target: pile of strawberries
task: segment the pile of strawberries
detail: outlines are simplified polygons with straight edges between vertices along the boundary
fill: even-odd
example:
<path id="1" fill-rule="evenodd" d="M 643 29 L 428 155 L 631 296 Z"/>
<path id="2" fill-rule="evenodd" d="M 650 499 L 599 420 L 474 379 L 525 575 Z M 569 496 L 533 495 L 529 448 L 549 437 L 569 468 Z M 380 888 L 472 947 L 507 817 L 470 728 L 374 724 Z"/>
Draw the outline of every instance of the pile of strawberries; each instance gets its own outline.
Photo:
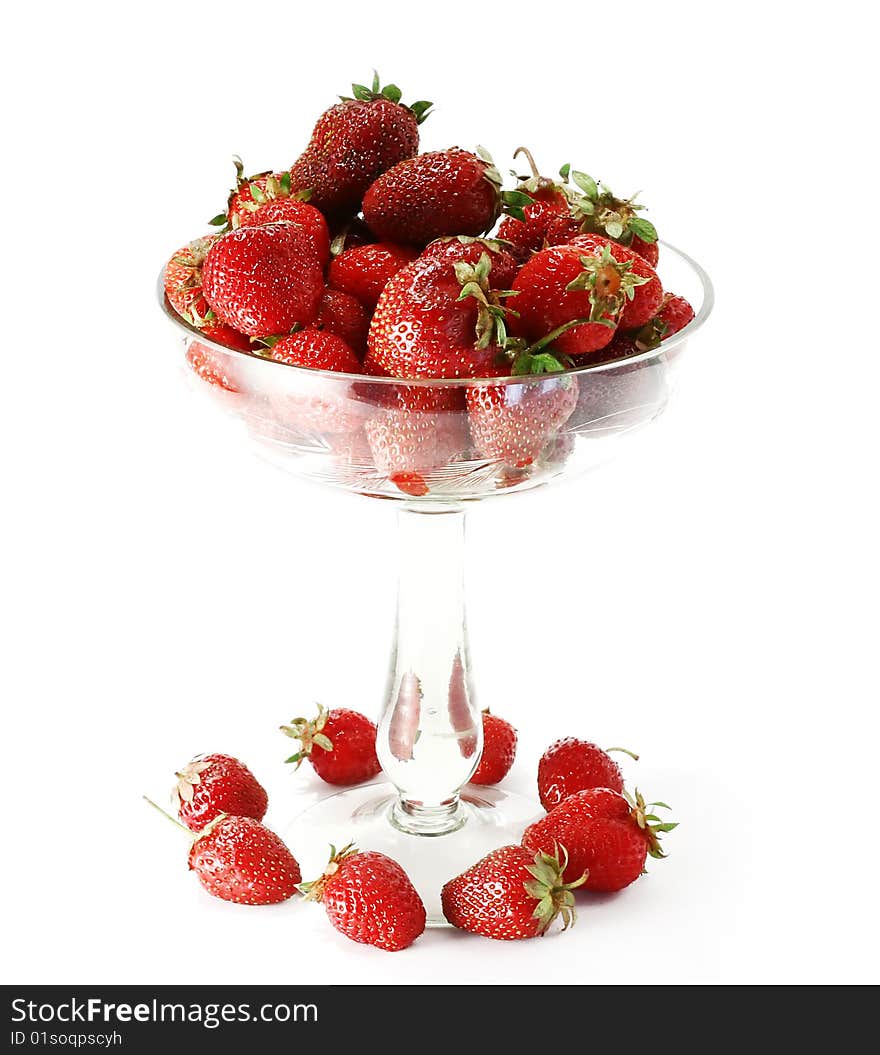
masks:
<path id="1" fill-rule="evenodd" d="M 498 848 L 443 886 L 441 903 L 447 920 L 456 927 L 494 939 L 513 940 L 543 935 L 558 916 L 566 929 L 575 919 L 575 889 L 614 893 L 633 883 L 644 871 L 647 856 L 662 857 L 658 836 L 676 827 L 651 811 L 665 803 L 646 803 L 637 790 L 632 797 L 625 791 L 621 769 L 609 753 L 591 742 L 569 737 L 553 743 L 539 760 L 538 791 L 546 815 L 525 830 L 520 844 Z M 319 878 L 303 883 L 298 861 L 277 835 L 261 823 L 268 806 L 267 793 L 244 763 L 226 754 L 211 754 L 195 759 L 178 772 L 173 794 L 181 827 L 193 834 L 188 862 L 207 892 L 228 901 L 252 905 L 275 904 L 296 894 L 322 903 L 333 926 L 352 940 L 394 952 L 407 947 L 425 931 L 425 906 L 402 866 L 382 853 L 358 850 L 353 844 L 332 851 L 328 865 Z M 364 714 L 344 708 L 320 710 L 314 719 L 297 718 L 280 729 L 300 742 L 300 749 L 286 760 L 298 766 L 307 758 L 323 781 L 344 787 L 374 778 L 380 770 L 376 752 L 376 727 Z M 484 750 L 472 783 L 495 784 L 507 775 L 515 761 L 517 734 L 509 722 L 486 711 L 483 715 Z"/>
<path id="2" fill-rule="evenodd" d="M 695 317 L 686 300 L 664 291 L 655 269 L 659 253 L 656 230 L 633 200 L 620 198 L 586 174 L 563 166 L 557 179 L 540 176 L 529 151 L 520 148 L 531 169 L 514 190 L 503 191 L 501 175 L 487 152 L 455 148 L 421 153 L 419 127 L 429 112 L 429 102 L 403 105 L 399 88 L 353 85 L 353 93 L 320 115 L 306 150 L 289 169 L 246 177 L 241 162 L 226 209 L 211 221 L 221 231 L 198 238 L 174 254 L 165 269 L 165 292 L 174 311 L 208 338 L 227 347 L 298 367 L 403 379 L 494 378 L 543 373 L 631 356 L 656 347 Z M 532 407 L 505 398 L 503 385 L 464 388 L 390 387 L 384 395 L 393 413 L 367 426 L 366 439 L 375 465 L 406 493 L 424 493 L 423 474 L 455 454 L 461 438 L 444 434 L 437 421 L 466 420 L 474 453 L 520 468 L 533 463 L 548 440 L 572 415 L 577 401 L 577 385 L 562 386 Z M 190 350 L 190 363 L 204 380 L 235 391 L 235 383 L 205 345 Z"/>

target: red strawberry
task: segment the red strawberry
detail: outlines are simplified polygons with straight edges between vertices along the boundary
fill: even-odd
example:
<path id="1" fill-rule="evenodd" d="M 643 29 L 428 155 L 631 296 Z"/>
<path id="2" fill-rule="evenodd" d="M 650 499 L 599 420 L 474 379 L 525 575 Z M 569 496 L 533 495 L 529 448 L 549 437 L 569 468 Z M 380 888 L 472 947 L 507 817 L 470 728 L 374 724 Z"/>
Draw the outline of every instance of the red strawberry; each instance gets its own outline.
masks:
<path id="1" fill-rule="evenodd" d="M 493 226 L 502 208 L 501 177 L 488 155 L 480 156 L 458 148 L 417 155 L 399 163 L 378 178 L 364 195 L 363 206 L 364 219 L 372 231 L 383 240 L 422 246 L 444 235 L 481 235 Z"/>
<path id="2" fill-rule="evenodd" d="M 538 768 L 538 787 L 540 800 L 545 809 L 550 810 L 568 797 L 582 790 L 598 787 L 607 787 L 619 792 L 623 792 L 623 778 L 620 768 L 609 753 L 590 742 L 567 736 L 553 743 L 541 757 Z M 611 748 L 615 751 L 623 751 L 637 760 L 637 756 L 620 748 Z"/>
<path id="3" fill-rule="evenodd" d="M 330 861 L 323 875 L 316 881 L 300 884 L 299 889 L 307 899 L 322 903 L 334 928 L 351 940 L 389 951 L 399 951 L 411 945 L 425 930 L 426 914 L 423 902 L 402 867 L 389 857 L 377 852 L 361 852 L 350 844 L 338 852 L 332 846 Z"/>
<path id="4" fill-rule="evenodd" d="M 291 198 L 283 198 L 276 201 L 270 201 L 249 216 L 249 220 L 240 225 L 244 226 L 280 222 L 289 222 L 302 227 L 307 234 L 317 259 L 324 265 L 330 258 L 330 241 L 326 221 L 319 211 L 307 203 Z"/>
<path id="5" fill-rule="evenodd" d="M 475 265 L 446 258 L 416 260 L 397 273 L 385 288 L 371 322 L 366 363 L 373 372 L 403 378 L 441 378 L 490 376 L 505 337 L 504 312 L 497 293 L 490 288 L 491 260 L 484 251 Z"/>
<path id="6" fill-rule="evenodd" d="M 248 337 L 219 321 L 205 300 L 202 287 L 202 267 L 211 247 L 219 236 L 214 235 L 197 239 L 180 249 L 167 263 L 163 278 L 165 292 L 170 304 L 183 319 L 201 331 L 208 339 L 242 351 L 251 350 Z"/>
<path id="7" fill-rule="evenodd" d="M 637 329 L 617 329 L 613 339 L 607 347 L 608 359 L 625 358 L 658 348 L 663 341 L 686 326 L 696 316 L 693 307 L 683 297 L 666 293 L 663 297 L 660 307 L 654 317 Z"/>
<path id="8" fill-rule="evenodd" d="M 664 856 L 659 846 L 658 835 L 676 828 L 676 823 L 661 823 L 655 814 L 646 812 L 648 808 L 638 791 L 634 802 L 605 786 L 582 791 L 566 799 L 543 818 L 526 829 L 522 844 L 528 852 L 546 852 L 558 845 L 564 845 L 569 855 L 563 878 L 586 875 L 585 889 L 604 892 L 613 892 L 625 888 L 642 874 L 647 855 L 657 858 Z M 662 802 L 649 805 L 666 807 Z"/>
<path id="9" fill-rule="evenodd" d="M 277 420 L 284 428 L 318 433 L 326 444 L 333 437 L 345 437 L 345 443 L 350 443 L 360 428 L 360 404 L 341 386 L 316 378 L 308 383 L 297 377 L 288 386 L 284 379 L 278 378 L 268 398 Z M 345 341 L 331 333 L 310 327 L 275 341 L 261 353 L 262 357 L 293 366 L 344 373 L 360 373 L 360 361 Z"/>
<path id="10" fill-rule="evenodd" d="M 536 460 L 547 443 L 556 435 L 572 414 L 578 402 L 578 379 L 568 376 L 556 377 L 548 373 L 545 379 L 505 384 L 480 384 L 467 388 L 466 397 L 470 427 L 476 449 L 481 455 L 517 468 L 525 468 Z M 546 354 L 531 357 L 533 373 L 543 372 L 543 362 L 551 363 L 549 370 L 556 371 L 562 368 L 556 359 Z M 509 365 L 493 368 L 496 376 L 509 376 L 515 370 Z"/>
<path id="11" fill-rule="evenodd" d="M 296 718 L 280 728 L 285 734 L 302 742 L 301 749 L 285 761 L 299 766 L 304 758 L 308 758 L 319 777 L 330 784 L 347 785 L 359 783 L 376 775 L 380 770 L 375 748 L 376 726 L 363 714 L 344 708 L 337 708 L 327 711 L 319 704 L 317 717 L 311 720 Z"/>
<path id="12" fill-rule="evenodd" d="M 554 350 L 570 356 L 589 354 L 605 347 L 611 340 L 622 310 L 637 286 L 648 283 L 649 279 L 638 274 L 632 261 L 618 262 L 608 245 L 591 249 L 565 245 L 541 250 L 521 269 L 512 287 L 516 293 L 515 308 L 518 315 L 513 326 L 515 332 L 532 341 L 543 339 L 562 325 L 569 325 L 575 320 L 584 320 L 581 324 L 573 326 L 553 340 Z M 619 252 L 632 254 L 618 246 Z"/>
<path id="13" fill-rule="evenodd" d="M 523 146 L 515 152 L 514 157 L 522 153 L 526 158 L 532 171 L 531 177 L 521 177 L 517 190 L 528 197 L 528 201 L 521 206 L 521 217 L 510 215 L 503 217 L 498 230 L 498 237 L 531 251 L 538 251 L 546 246 L 548 228 L 553 221 L 570 216 L 569 207 L 568 188 L 563 184 L 540 175 L 530 151 Z"/>
<path id="14" fill-rule="evenodd" d="M 491 274 L 492 284 L 495 289 L 504 290 L 510 287 L 521 264 L 518 258 L 514 255 L 512 246 L 508 246 L 498 240 L 460 235 L 452 237 L 445 237 L 431 242 L 420 254 L 420 259 L 443 259 L 477 265 L 484 253 L 488 256 L 491 266 Z"/>
<path id="15" fill-rule="evenodd" d="M 417 253 L 414 249 L 389 243 L 377 243 L 347 249 L 333 259 L 328 272 L 328 284 L 331 288 L 342 291 L 356 298 L 368 312 L 372 312 L 383 290 L 390 279 L 407 264 L 416 258 Z"/>
<path id="16" fill-rule="evenodd" d="M 637 236 L 634 236 L 629 246 L 632 250 L 642 257 L 652 268 L 656 269 L 659 259 L 659 245 L 657 241 L 649 242 Z"/>
<path id="17" fill-rule="evenodd" d="M 350 346 L 341 338 L 331 333 L 312 327 L 308 327 L 274 341 L 262 357 L 300 367 L 356 374 L 360 369 L 360 362 Z"/>
<path id="18" fill-rule="evenodd" d="M 196 239 L 179 249 L 167 262 L 163 276 L 163 282 L 166 295 L 171 305 L 178 314 L 186 319 L 194 303 L 198 306 L 199 314 L 203 315 L 209 310 L 203 299 L 201 269 L 208 252 L 219 236 L 211 235 Z"/>
<path id="19" fill-rule="evenodd" d="M 326 263 L 330 255 L 330 244 L 328 226 L 323 214 L 299 195 L 291 191 L 291 176 L 289 172 L 275 173 L 264 173 L 244 178 L 241 160 L 236 158 L 237 184 L 230 196 L 226 213 L 221 213 L 210 222 L 215 225 L 225 224 L 224 230 L 233 230 L 245 226 L 278 222 L 292 222 L 303 228 L 307 233 L 317 257 L 322 263 Z"/>
<path id="20" fill-rule="evenodd" d="M 637 215 L 645 207 L 635 203 L 635 196 L 631 199 L 619 199 L 604 185 L 598 183 L 585 173 L 570 170 L 570 166 L 564 166 L 560 173 L 567 182 L 569 174 L 581 193 L 569 187 L 567 194 L 569 201 L 569 213 L 553 219 L 546 232 L 546 244 L 553 245 L 569 242 L 575 235 L 591 233 L 605 236 L 633 249 L 652 267 L 656 267 L 659 254 L 656 229 L 650 222 Z"/>
<path id="21" fill-rule="evenodd" d="M 523 211 L 525 219 L 521 220 L 511 215 L 504 217 L 498 229 L 498 237 L 531 251 L 537 251 L 544 247 L 547 240 L 548 228 L 563 215 L 562 210 L 567 209 L 567 202 L 563 195 L 554 188 L 536 190 L 532 195 L 532 204 L 524 206 Z M 580 233 L 578 228 L 572 233 Z"/>
<path id="22" fill-rule="evenodd" d="M 365 310 L 356 298 L 342 291 L 328 288 L 323 292 L 314 327 L 343 339 L 360 360 L 366 352 L 366 342 L 369 325 L 369 318 Z"/>
<path id="23" fill-rule="evenodd" d="M 578 404 L 568 425 L 571 429 L 601 437 L 623 430 L 629 430 L 654 418 L 665 405 L 669 397 L 668 370 L 665 362 L 659 359 L 650 359 L 605 371 L 595 372 L 579 376 L 579 395 Z M 637 348 L 630 335 L 618 331 L 606 351 L 616 357 L 641 354 L 642 349 Z"/>
<path id="24" fill-rule="evenodd" d="M 366 422 L 366 434 L 376 468 L 404 493 L 417 497 L 427 494 L 429 489 L 425 477 L 433 471 L 462 458 L 468 447 L 467 427 L 464 409 L 464 397 L 460 391 L 422 386 L 384 386 L 378 401 L 383 406 Z"/>
<path id="25" fill-rule="evenodd" d="M 315 319 L 323 289 L 323 278 L 321 265 L 303 229 L 291 223 L 274 223 L 239 228 L 222 236 L 210 247 L 203 268 L 203 286 L 206 299 L 220 320 L 249 335 L 259 337 L 288 332 L 296 325 L 307 325 Z"/>
<path id="26" fill-rule="evenodd" d="M 417 154 L 419 142 L 418 124 L 426 117 L 431 104 L 421 100 L 410 107 L 400 104 L 401 92 L 394 84 L 381 89 L 376 76 L 370 89 L 361 85 L 352 85 L 354 98 L 344 99 L 323 113 L 315 125 L 308 147 L 291 168 L 291 186 L 296 191 L 311 191 L 309 200 L 329 218 L 336 220 L 350 218 L 358 211 L 364 193 L 374 180 L 397 163 Z"/>
<path id="27" fill-rule="evenodd" d="M 669 337 L 678 332 L 691 322 L 695 316 L 695 312 L 692 306 L 685 298 L 678 295 L 667 293 L 664 297 L 660 308 L 655 318 L 659 320 L 665 328 L 661 336 L 661 340 Z"/>
<path id="28" fill-rule="evenodd" d="M 189 867 L 196 872 L 201 884 L 208 893 L 225 900 L 247 905 L 267 905 L 285 901 L 295 893 L 301 880 L 300 867 L 290 851 L 277 835 L 251 817 L 221 815 L 196 836 L 189 853 Z"/>
<path id="29" fill-rule="evenodd" d="M 202 381 L 209 385 L 219 394 L 226 392 L 237 395 L 241 393 L 239 385 L 229 369 L 224 357 L 196 341 L 188 346 L 185 355 L 187 364 Z"/>
<path id="30" fill-rule="evenodd" d="M 610 254 L 617 266 L 627 269 L 624 278 L 635 278 L 635 282 L 627 288 L 618 319 L 618 325 L 625 329 L 637 328 L 648 322 L 659 310 L 663 297 L 663 289 L 657 274 L 647 262 L 631 249 L 620 245 L 602 235 L 588 234 L 575 237 L 569 244 L 592 258 L 603 258 L 606 251 Z"/>
<path id="31" fill-rule="evenodd" d="M 269 796 L 246 766 L 238 760 L 225 754 L 211 754 L 197 757 L 176 773 L 177 781 L 173 793 L 180 819 L 190 830 L 198 832 L 221 814 L 230 814 L 262 820 L 267 810 Z"/>
<path id="32" fill-rule="evenodd" d="M 514 763 L 517 743 L 516 729 L 508 722 L 485 709 L 482 713 L 483 735 L 483 752 L 477 769 L 471 778 L 471 784 L 488 785 L 497 783 L 505 777 Z"/>
<path id="33" fill-rule="evenodd" d="M 530 853 L 520 846 L 504 846 L 493 851 L 462 874 L 446 883 L 442 890 L 442 906 L 445 917 L 453 926 L 494 939 L 511 940 L 536 937 L 545 933 L 557 915 L 561 916 L 564 930 L 576 920 L 572 890 L 583 883 L 583 878 L 567 883 L 563 882 L 564 854 L 562 864 L 556 853 Z"/>

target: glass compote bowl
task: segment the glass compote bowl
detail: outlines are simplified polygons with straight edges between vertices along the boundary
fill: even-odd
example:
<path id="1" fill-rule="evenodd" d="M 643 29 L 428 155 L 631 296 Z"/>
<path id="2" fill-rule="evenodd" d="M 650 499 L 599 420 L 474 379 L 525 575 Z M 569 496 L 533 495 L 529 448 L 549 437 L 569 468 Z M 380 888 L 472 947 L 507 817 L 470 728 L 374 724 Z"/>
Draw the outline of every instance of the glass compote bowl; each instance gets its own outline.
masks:
<path id="1" fill-rule="evenodd" d="M 364 496 L 393 500 L 398 506 L 399 584 L 396 621 L 387 683 L 378 729 L 377 754 L 388 783 L 361 785 L 321 800 L 296 817 L 284 833 L 307 874 L 318 874 L 326 862 L 328 843 L 338 847 L 353 840 L 361 849 L 385 852 L 404 866 L 424 899 L 430 924 L 443 924 L 439 893 L 444 882 L 497 846 L 519 841 L 524 827 L 540 812 L 535 800 L 498 789 L 468 784 L 482 751 L 482 721 L 473 686 L 465 614 L 463 567 L 465 511 L 478 500 L 514 495 L 586 471 L 607 460 L 666 408 L 684 347 L 712 310 L 712 287 L 707 275 L 689 256 L 665 244 L 659 269 L 664 286 L 686 297 L 697 309 L 694 321 L 655 350 L 605 364 L 550 374 L 487 380 L 403 381 L 305 369 L 233 350 L 208 340 L 176 315 L 159 288 L 164 309 L 182 334 L 193 387 L 231 414 L 266 459 L 302 478 Z"/>

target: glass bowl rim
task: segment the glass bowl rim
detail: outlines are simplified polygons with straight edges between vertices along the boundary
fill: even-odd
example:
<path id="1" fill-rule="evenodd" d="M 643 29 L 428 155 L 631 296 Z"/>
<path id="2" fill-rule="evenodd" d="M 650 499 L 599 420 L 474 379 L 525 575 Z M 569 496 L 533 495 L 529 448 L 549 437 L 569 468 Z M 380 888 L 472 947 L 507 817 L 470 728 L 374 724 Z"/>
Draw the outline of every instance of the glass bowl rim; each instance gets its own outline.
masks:
<path id="1" fill-rule="evenodd" d="M 240 351 L 205 337 L 200 330 L 183 319 L 170 304 L 164 289 L 164 266 L 158 277 L 158 296 L 161 309 L 173 324 L 188 336 L 198 339 L 199 343 L 219 353 L 240 358 L 250 363 L 254 361 L 297 372 L 312 378 L 321 377 L 347 383 L 364 383 L 410 387 L 461 388 L 540 383 L 550 380 L 604 372 L 661 358 L 691 337 L 705 322 L 714 308 L 714 287 L 708 274 L 698 262 L 685 252 L 663 240 L 658 240 L 662 247 L 676 256 L 694 272 L 702 287 L 702 302 L 693 320 L 654 349 L 601 363 L 575 367 L 551 373 L 502 376 L 486 378 L 402 378 L 348 373 L 298 366 Z"/>

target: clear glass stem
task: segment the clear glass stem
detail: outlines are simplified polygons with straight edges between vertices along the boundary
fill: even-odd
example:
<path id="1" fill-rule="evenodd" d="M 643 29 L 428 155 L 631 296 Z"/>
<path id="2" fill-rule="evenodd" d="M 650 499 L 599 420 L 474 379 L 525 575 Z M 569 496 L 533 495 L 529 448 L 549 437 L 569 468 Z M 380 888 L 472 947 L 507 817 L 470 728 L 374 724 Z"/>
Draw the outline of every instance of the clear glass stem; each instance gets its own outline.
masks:
<path id="1" fill-rule="evenodd" d="M 400 794 L 392 815 L 393 824 L 408 833 L 437 836 L 460 828 L 466 815 L 459 802 L 459 791 L 476 769 L 482 748 L 482 724 L 472 687 L 466 625 L 463 571 L 465 513 L 459 508 L 432 512 L 403 507 L 398 513 L 399 579 L 396 627 L 385 701 L 378 734 L 377 751 L 383 769 Z"/>

